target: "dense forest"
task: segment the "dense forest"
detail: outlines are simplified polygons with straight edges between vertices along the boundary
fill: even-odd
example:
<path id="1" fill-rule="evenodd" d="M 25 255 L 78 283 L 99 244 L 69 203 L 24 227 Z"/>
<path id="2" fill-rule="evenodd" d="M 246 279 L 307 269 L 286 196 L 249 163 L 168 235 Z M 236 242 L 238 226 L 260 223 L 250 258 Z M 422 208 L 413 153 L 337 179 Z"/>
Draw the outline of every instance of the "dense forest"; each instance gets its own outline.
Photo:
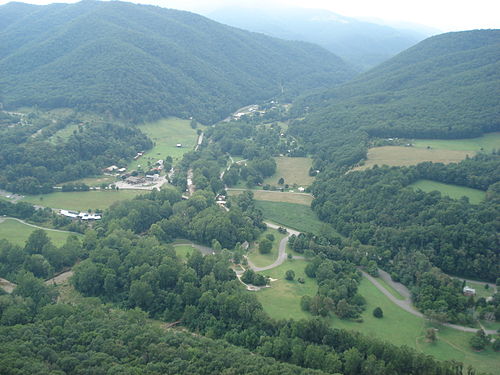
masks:
<path id="1" fill-rule="evenodd" d="M 466 138 L 478 136 L 485 132 L 500 130 L 500 62 L 497 57 L 500 46 L 500 30 L 477 30 L 443 34 L 429 38 L 346 84 L 299 100 L 294 110 L 298 112 L 311 112 L 303 123 L 296 125 L 297 131 L 304 127 L 313 128 L 325 138 L 330 139 L 347 129 L 351 131 L 358 129 L 377 137 L 440 138 Z"/>
<path id="2" fill-rule="evenodd" d="M 101 174 L 102 169 L 113 164 L 126 165 L 137 152 L 152 148 L 152 141 L 136 128 L 107 122 L 97 123 L 80 123 L 77 128 L 68 138 L 56 143 L 51 141 L 48 137 L 54 130 L 49 127 L 42 121 L 34 124 L 18 125 L 0 128 L 0 188 L 25 194 L 34 194 L 51 192 L 54 185 L 88 176 Z"/>
<path id="3" fill-rule="evenodd" d="M 1 100 L 5 107 L 13 107 L 38 105 L 42 108 L 70 107 L 81 110 L 112 114 L 116 117 L 138 122 L 173 115 L 184 118 L 194 117 L 203 123 L 212 123 L 225 117 L 237 108 L 279 95 L 292 98 L 305 90 L 320 87 L 326 88 L 353 78 L 354 70 L 335 55 L 313 44 L 285 41 L 223 25 L 192 13 L 157 7 L 118 2 L 83 1 L 75 4 L 53 4 L 45 6 L 31 6 L 15 3 L 0 6 L 0 19 L 10 19 L 0 25 L 0 72 Z"/>
<path id="4" fill-rule="evenodd" d="M 230 267 L 234 252 L 226 250 L 204 256 L 195 251 L 185 262 L 178 258 L 173 247 L 161 235 L 162 222 L 186 220 L 180 230 L 189 227 L 199 231 L 198 221 L 213 222 L 217 212 L 201 204 L 207 192 L 200 191 L 197 199 L 181 202 L 176 192 L 154 192 L 114 206 L 107 211 L 104 220 L 86 233 L 79 246 L 82 251 L 76 256 L 81 260 L 74 270 L 73 285 L 84 296 L 93 297 L 67 304 L 63 302 L 55 304 L 57 292 L 27 270 L 20 270 L 14 278 L 18 285 L 13 294 L 0 296 L 0 336 L 2 340 L 0 367 L 3 372 L 22 374 L 34 373 L 69 374 L 94 373 L 204 373 L 223 372 L 227 373 L 334 374 L 425 374 L 460 375 L 464 367 L 458 362 L 440 362 L 406 347 L 401 348 L 356 333 L 330 328 L 323 320 L 276 321 L 269 318 L 254 295 L 246 292 Z M 336 267 L 347 275 L 357 273 L 349 262 L 334 262 L 318 257 L 307 272 L 319 279 L 324 291 L 323 304 L 328 307 L 328 299 L 335 298 L 327 285 L 339 282 L 334 271 Z M 228 215 L 233 225 L 243 225 L 255 234 L 261 229 L 251 196 L 247 194 L 233 202 L 236 216 L 214 206 L 223 215 Z M 167 322 L 177 321 L 193 333 L 161 328 L 149 322 L 148 317 Z M 154 208 L 160 211 L 154 222 L 142 223 L 136 213 Z M 221 248 L 226 234 L 216 230 L 210 235 L 214 248 Z M 238 230 L 233 238 L 239 242 L 245 239 L 244 231 Z M 198 236 L 189 229 L 183 233 L 189 236 Z M 312 300 L 308 309 L 318 304 Z M 341 308 L 336 313 L 349 311 Z M 467 374 L 476 374 L 470 368 Z"/>

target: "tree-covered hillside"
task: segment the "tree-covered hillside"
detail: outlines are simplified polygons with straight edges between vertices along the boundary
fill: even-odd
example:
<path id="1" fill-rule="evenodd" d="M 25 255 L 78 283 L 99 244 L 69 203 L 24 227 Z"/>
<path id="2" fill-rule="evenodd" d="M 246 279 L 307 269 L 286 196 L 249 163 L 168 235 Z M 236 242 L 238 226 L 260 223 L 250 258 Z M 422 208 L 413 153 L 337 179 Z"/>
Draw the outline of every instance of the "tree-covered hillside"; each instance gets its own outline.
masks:
<path id="1" fill-rule="evenodd" d="M 344 129 L 348 129 L 349 133 L 356 129 L 377 137 L 458 138 L 475 137 L 485 132 L 500 130 L 500 30 L 478 30 L 443 34 L 427 39 L 376 68 L 358 77 L 354 81 L 320 94 L 305 99 L 300 107 L 304 110 L 308 107 L 311 113 L 303 124 L 296 129 L 306 128 L 306 132 L 311 129 L 321 139 L 326 139 Z"/>
<path id="2" fill-rule="evenodd" d="M 312 44 L 285 41 L 228 27 L 192 13 L 127 3 L 84 1 L 76 4 L 55 4 L 44 6 L 30 6 L 12 2 L 0 8 L 0 99 L 7 108 L 37 105 L 45 108 L 66 107 L 108 113 L 120 117 L 138 121 L 172 115 L 183 117 L 193 116 L 203 122 L 213 122 L 242 106 L 283 93 L 290 98 L 307 89 L 332 86 L 352 78 L 354 71 L 338 57 Z"/>

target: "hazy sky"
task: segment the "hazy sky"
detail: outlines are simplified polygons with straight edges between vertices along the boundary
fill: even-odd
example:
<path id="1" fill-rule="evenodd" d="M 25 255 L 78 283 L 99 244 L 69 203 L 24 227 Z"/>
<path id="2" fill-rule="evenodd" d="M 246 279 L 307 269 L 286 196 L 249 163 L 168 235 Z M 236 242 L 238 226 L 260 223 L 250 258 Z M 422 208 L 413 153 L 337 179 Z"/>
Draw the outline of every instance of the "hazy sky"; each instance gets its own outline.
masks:
<path id="1" fill-rule="evenodd" d="M 273 2 L 282 5 L 326 9 L 345 16 L 377 18 L 392 21 L 401 21 L 414 23 L 437 28 L 443 31 L 451 31 L 484 28 L 500 28 L 500 0 L 414 0 L 410 1 L 406 0 L 264 0 L 136 0 L 131 2 L 152 4 L 172 8 L 188 10 L 201 13 L 205 13 L 225 5 L 260 6 L 268 5 Z M 25 2 L 36 4 L 45 4 L 53 2 L 78 2 L 74 0 L 60 1 L 42 0 L 25 0 Z M 10 1 L 0 0 L 1 5 Z"/>

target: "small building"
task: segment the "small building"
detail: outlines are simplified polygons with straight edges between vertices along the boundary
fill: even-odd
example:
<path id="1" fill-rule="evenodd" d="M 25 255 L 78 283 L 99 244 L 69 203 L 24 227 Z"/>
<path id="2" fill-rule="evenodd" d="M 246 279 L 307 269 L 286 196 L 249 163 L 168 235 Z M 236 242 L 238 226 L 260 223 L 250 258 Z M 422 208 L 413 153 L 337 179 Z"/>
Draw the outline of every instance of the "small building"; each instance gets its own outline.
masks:
<path id="1" fill-rule="evenodd" d="M 144 178 L 140 177 L 130 176 L 125 181 L 130 184 L 140 184 L 145 182 Z"/>
<path id="2" fill-rule="evenodd" d="M 106 168 L 105 167 L 105 171 L 110 172 L 112 172 L 119 169 L 119 167 L 115 165 L 111 165 L 113 166 L 110 166 Z"/>
<path id="3" fill-rule="evenodd" d="M 126 170 L 125 166 L 124 168 L 119 168 L 117 171 L 120 173 L 122 173 L 126 171 Z"/>
<path id="4" fill-rule="evenodd" d="M 64 210 L 60 210 L 60 213 L 61 215 L 66 217 L 75 219 L 79 217 L 79 213 L 74 211 Z"/>
<path id="5" fill-rule="evenodd" d="M 159 178 L 159 174 L 154 174 L 152 175 L 146 175 L 146 180 L 155 181 L 157 181 Z"/>
<path id="6" fill-rule="evenodd" d="M 176 146 L 177 148 L 181 148 L 182 146 L 182 144 L 181 143 L 177 143 Z"/>
<path id="7" fill-rule="evenodd" d="M 463 294 L 466 296 L 472 296 L 476 295 L 476 293 L 475 289 L 471 288 L 467 286 L 464 286 L 463 290 Z"/>
<path id="8" fill-rule="evenodd" d="M 300 192 L 304 192 L 305 190 L 306 189 L 302 187 L 298 187 L 297 191 L 298 190 Z"/>

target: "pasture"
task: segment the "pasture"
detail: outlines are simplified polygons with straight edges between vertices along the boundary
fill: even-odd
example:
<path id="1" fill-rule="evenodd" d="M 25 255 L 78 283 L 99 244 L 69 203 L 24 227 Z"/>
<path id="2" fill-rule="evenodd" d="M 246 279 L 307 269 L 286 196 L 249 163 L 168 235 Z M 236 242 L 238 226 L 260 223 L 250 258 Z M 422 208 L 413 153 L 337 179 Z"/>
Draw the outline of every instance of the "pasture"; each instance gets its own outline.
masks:
<path id="1" fill-rule="evenodd" d="M 495 373 L 498 363 L 499 354 L 494 352 L 490 347 L 482 352 L 474 352 L 469 345 L 469 341 L 473 334 L 458 331 L 442 326 L 435 326 L 438 330 L 438 340 L 432 344 L 425 341 L 425 330 L 431 326 L 428 322 L 405 311 L 398 307 L 366 279 L 362 278 L 358 292 L 367 300 L 367 309 L 362 313 L 363 322 L 359 323 L 354 321 L 342 320 L 335 316 L 327 318 L 332 327 L 358 331 L 369 336 L 378 338 L 396 345 L 406 345 L 442 360 L 455 360 L 463 362 L 467 365 L 471 365 L 480 371 Z M 271 287 L 260 290 L 256 295 L 266 312 L 275 319 L 292 319 L 310 318 L 311 315 L 301 310 L 300 301 L 303 295 L 315 295 L 317 290 L 316 281 L 305 276 L 304 269 L 307 262 L 303 260 L 288 260 L 279 267 L 261 273 L 279 280 L 271 283 Z M 287 269 L 294 269 L 296 277 L 305 277 L 306 284 L 300 284 L 296 281 L 288 281 L 283 278 Z M 372 311 L 377 306 L 383 310 L 384 316 L 381 320 L 373 316 Z"/>
<path id="2" fill-rule="evenodd" d="M 486 194 L 484 191 L 467 187 L 464 187 L 456 185 L 442 183 L 430 180 L 423 180 L 425 179 L 415 182 L 409 186 L 415 189 L 419 189 L 425 192 L 438 191 L 443 195 L 447 196 L 454 199 L 459 199 L 464 196 L 469 198 L 470 203 L 474 204 L 478 204 L 485 200 Z"/>
<path id="3" fill-rule="evenodd" d="M 78 210 L 82 211 L 90 209 L 94 211 L 95 209 L 103 210 L 111 206 L 114 202 L 131 199 L 138 195 L 147 193 L 147 191 L 142 190 L 103 190 L 90 190 L 92 191 L 80 192 L 56 192 L 47 194 L 27 196 L 21 200 L 36 205 L 54 208 L 63 209 Z"/>
<path id="4" fill-rule="evenodd" d="M 477 138 L 447 140 L 436 139 L 432 140 L 428 139 L 419 139 L 411 140 L 415 148 L 427 148 L 428 146 L 432 149 L 438 149 L 456 151 L 482 151 L 489 152 L 500 149 L 500 132 L 496 132 L 492 133 L 489 133 Z"/>
<path id="5" fill-rule="evenodd" d="M 167 156 L 171 156 L 175 161 L 179 161 L 185 153 L 194 149 L 198 138 L 197 129 L 190 128 L 190 120 L 184 120 L 176 118 L 168 118 L 153 122 L 140 125 L 137 127 L 153 141 L 154 145 L 152 149 L 147 151 L 142 157 L 137 160 L 133 160 L 128 166 L 129 171 L 137 169 L 140 166 L 145 167 L 150 163 L 154 164 L 157 160 L 162 159 L 164 160 Z M 176 147 L 177 144 L 182 144 L 180 148 Z M 199 124 L 197 128 L 203 128 Z"/>
<path id="6" fill-rule="evenodd" d="M 393 166 L 406 166 L 415 165 L 420 163 L 429 161 L 434 162 L 438 162 L 446 164 L 459 162 L 468 156 L 472 156 L 476 153 L 474 151 L 454 150 L 439 149 L 433 148 L 430 149 L 424 148 L 397 146 L 384 146 L 372 148 L 368 150 L 368 157 L 364 165 L 353 168 L 353 170 L 366 170 L 376 165 L 380 166 L 384 165 Z"/>
<path id="7" fill-rule="evenodd" d="M 268 184 L 278 186 L 278 181 L 280 178 L 284 178 L 284 183 L 290 185 L 296 184 L 299 186 L 307 187 L 313 183 L 314 177 L 309 176 L 309 171 L 312 166 L 312 159 L 304 157 L 274 157 L 277 164 L 277 169 L 274 175 L 265 179 L 263 184 Z"/>
<path id="8" fill-rule="evenodd" d="M 117 179 L 115 176 L 101 175 L 99 176 L 89 177 L 80 179 L 73 181 L 70 182 L 73 183 L 82 183 L 87 185 L 90 187 L 99 187 L 103 184 L 109 185 L 117 181 Z M 59 187 L 67 183 L 63 183 L 58 185 Z"/>
<path id="9" fill-rule="evenodd" d="M 318 233 L 322 225 L 327 225 L 319 220 L 316 215 L 309 206 L 299 204 L 283 202 L 273 202 L 257 200 L 256 205 L 263 213 L 265 219 L 269 220 L 277 224 L 281 225 L 303 232 L 307 232 Z"/>
<path id="10" fill-rule="evenodd" d="M 286 236 L 278 232 L 277 230 L 268 228 L 267 230 L 262 233 L 256 241 L 251 244 L 248 254 L 248 258 L 255 266 L 259 267 L 263 267 L 267 266 L 271 264 L 276 260 L 278 256 L 279 246 L 280 241 Z M 259 251 L 259 244 L 260 240 L 265 238 L 267 234 L 272 234 L 274 237 L 273 245 L 270 253 L 266 254 L 261 254 Z"/>
<path id="11" fill-rule="evenodd" d="M 37 228 L 27 225 L 16 220 L 8 218 L 0 218 L 0 239 L 5 239 L 12 243 L 20 246 L 24 246 L 25 242 L 33 231 L 37 229 Z M 66 241 L 66 239 L 72 234 L 68 233 L 54 231 L 47 228 L 46 232 L 48 236 L 51 240 L 54 245 L 58 247 L 62 246 Z"/>
<path id="12" fill-rule="evenodd" d="M 254 200 L 273 202 L 277 202 L 290 203 L 308 206 L 312 203 L 313 198 L 310 194 L 300 193 L 294 193 L 284 192 L 265 190 L 255 190 L 251 190 L 254 195 Z M 228 189 L 229 196 L 232 196 L 240 194 L 244 191 L 250 189 Z"/>

